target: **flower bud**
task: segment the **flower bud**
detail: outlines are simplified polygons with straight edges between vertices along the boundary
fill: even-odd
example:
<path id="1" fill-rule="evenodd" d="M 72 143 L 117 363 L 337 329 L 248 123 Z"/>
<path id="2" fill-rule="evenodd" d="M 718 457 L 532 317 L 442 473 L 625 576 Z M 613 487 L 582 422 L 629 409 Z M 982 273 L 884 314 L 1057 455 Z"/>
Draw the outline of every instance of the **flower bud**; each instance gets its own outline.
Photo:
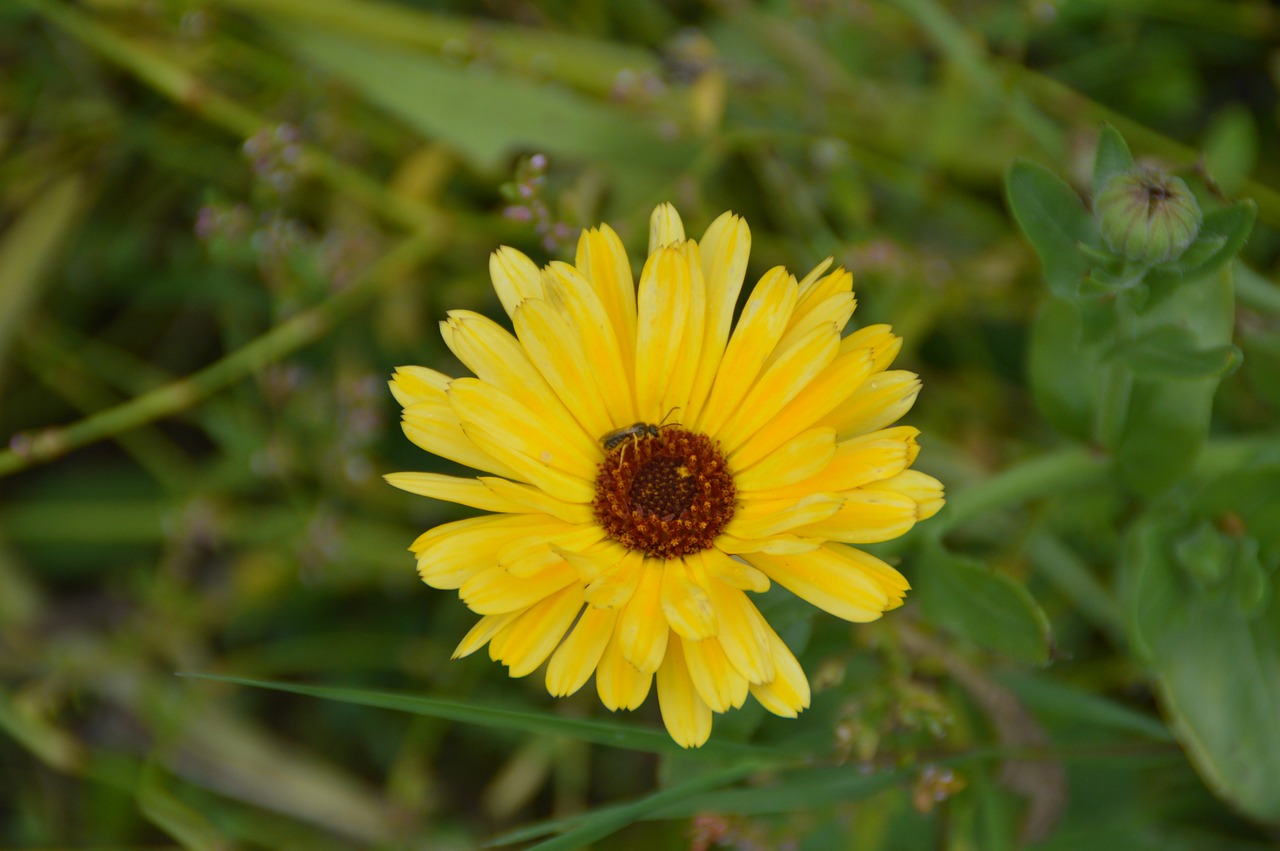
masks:
<path id="1" fill-rule="evenodd" d="M 1095 199 L 1094 210 L 1102 236 L 1111 250 L 1129 260 L 1154 265 L 1177 259 L 1196 238 L 1203 218 L 1197 201 L 1183 180 L 1153 169 L 1140 169 L 1113 176 L 1104 186 Z"/>

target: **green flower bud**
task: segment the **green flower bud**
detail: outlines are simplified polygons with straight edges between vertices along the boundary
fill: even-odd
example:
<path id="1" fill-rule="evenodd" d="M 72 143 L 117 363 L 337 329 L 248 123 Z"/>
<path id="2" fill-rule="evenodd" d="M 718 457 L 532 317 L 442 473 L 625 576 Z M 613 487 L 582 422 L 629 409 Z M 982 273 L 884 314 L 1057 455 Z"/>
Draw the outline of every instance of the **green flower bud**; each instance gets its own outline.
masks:
<path id="1" fill-rule="evenodd" d="M 1114 176 L 1107 182 L 1095 199 L 1094 210 L 1102 236 L 1111 250 L 1129 260 L 1151 265 L 1163 263 L 1178 258 L 1194 240 L 1203 218 L 1197 201 L 1183 180 L 1153 169 L 1140 169 Z"/>

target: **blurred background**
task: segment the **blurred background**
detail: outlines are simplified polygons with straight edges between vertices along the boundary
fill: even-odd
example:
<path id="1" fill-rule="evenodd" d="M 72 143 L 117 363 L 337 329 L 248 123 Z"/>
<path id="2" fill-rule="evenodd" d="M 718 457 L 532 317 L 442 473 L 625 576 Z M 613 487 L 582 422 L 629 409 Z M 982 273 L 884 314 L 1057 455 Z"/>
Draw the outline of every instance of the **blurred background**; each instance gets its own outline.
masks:
<path id="1" fill-rule="evenodd" d="M 435 328 L 449 308 L 503 316 L 487 279 L 488 252 L 512 244 L 540 262 L 572 258 L 578 229 L 608 220 L 641 264 L 653 204 L 674 201 L 693 237 L 726 208 L 746 216 L 754 236 L 749 282 L 777 263 L 802 274 L 828 255 L 854 272 L 858 323 L 889 322 L 907 341 L 897 364 L 922 374 L 925 391 L 906 421 L 923 429 L 921 467 L 955 492 L 1066 443 L 1037 412 L 1025 376 L 1028 324 L 1047 296 L 1037 259 L 1013 225 L 1002 194 L 1005 169 L 1022 156 L 1086 187 L 1100 124 L 1119 127 L 1139 159 L 1201 176 L 1214 193 L 1256 200 L 1260 219 L 1245 253 L 1257 291 L 1274 293 L 1280 177 L 1276 161 L 1280 10 L 1250 0 L 916 0 L 359 2 L 355 0 L 3 0 L 0 4 L 0 663 L 0 843 L 6 847 L 379 848 L 468 849 L 515 827 L 643 796 L 707 764 L 695 755 L 656 754 L 175 675 L 192 672 L 408 692 L 577 717 L 607 716 L 591 691 L 552 704 L 538 675 L 516 681 L 483 655 L 448 661 L 473 619 L 454 595 L 422 586 L 406 548 L 417 534 L 464 511 L 390 489 L 383 472 L 449 469 L 405 440 L 385 380 L 402 363 L 461 373 Z M 637 822 L 596 844 L 603 848 L 1247 849 L 1273 847 L 1275 826 L 1205 781 L 1166 723 L 1116 597 L 1117 522 L 1133 504 L 1108 493 L 1002 510 L 959 531 L 952 543 L 995 571 L 1035 623 L 1026 644 L 983 643 L 913 603 L 878 624 L 854 627 L 822 615 L 789 634 L 815 686 L 815 707 L 795 723 L 748 710 L 719 720 L 713 739 L 785 742 L 800 734 L 844 793 L 823 801 L 817 775 L 781 782 L 771 802 Z M 1280 388 L 1280 318 L 1261 296 L 1236 315 L 1245 366 L 1222 382 L 1214 432 L 1274 435 Z M 626 725 L 658 725 L 653 697 Z"/>

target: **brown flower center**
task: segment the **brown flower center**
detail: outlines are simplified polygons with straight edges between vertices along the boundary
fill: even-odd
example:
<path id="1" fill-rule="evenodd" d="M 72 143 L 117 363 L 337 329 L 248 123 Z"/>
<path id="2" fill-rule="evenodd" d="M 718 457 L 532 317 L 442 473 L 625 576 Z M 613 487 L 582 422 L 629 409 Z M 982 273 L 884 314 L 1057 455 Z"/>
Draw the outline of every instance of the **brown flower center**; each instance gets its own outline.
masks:
<path id="1" fill-rule="evenodd" d="M 709 548 L 734 515 L 736 487 L 720 447 L 705 435 L 693 433 L 675 425 L 637 430 L 615 444 L 599 466 L 593 506 L 595 517 L 610 538 L 631 549 L 656 558 L 675 558 Z"/>

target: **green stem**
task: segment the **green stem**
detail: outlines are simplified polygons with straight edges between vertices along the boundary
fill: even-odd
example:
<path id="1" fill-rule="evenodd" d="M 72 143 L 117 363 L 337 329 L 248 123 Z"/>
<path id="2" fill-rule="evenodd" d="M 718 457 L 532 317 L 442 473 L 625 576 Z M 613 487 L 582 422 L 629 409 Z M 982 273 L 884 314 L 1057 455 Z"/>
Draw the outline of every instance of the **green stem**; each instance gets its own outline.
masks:
<path id="1" fill-rule="evenodd" d="M 1104 481 L 1110 475 L 1110 461 L 1083 447 L 1074 447 L 1054 452 L 1022 463 L 1003 471 L 982 483 L 949 497 L 947 506 L 935 519 L 924 524 L 929 533 L 936 539 L 973 520 L 995 510 Z"/>
<path id="2" fill-rule="evenodd" d="M 351 287 L 294 316 L 244 346 L 198 372 L 66 426 L 49 427 L 32 433 L 15 435 L 6 451 L 0 452 L 0 477 L 56 458 L 72 450 L 188 409 L 208 396 L 323 336 L 328 330 L 376 292 L 379 285 L 396 279 L 438 249 L 447 237 L 442 232 L 408 238 L 367 269 Z"/>

